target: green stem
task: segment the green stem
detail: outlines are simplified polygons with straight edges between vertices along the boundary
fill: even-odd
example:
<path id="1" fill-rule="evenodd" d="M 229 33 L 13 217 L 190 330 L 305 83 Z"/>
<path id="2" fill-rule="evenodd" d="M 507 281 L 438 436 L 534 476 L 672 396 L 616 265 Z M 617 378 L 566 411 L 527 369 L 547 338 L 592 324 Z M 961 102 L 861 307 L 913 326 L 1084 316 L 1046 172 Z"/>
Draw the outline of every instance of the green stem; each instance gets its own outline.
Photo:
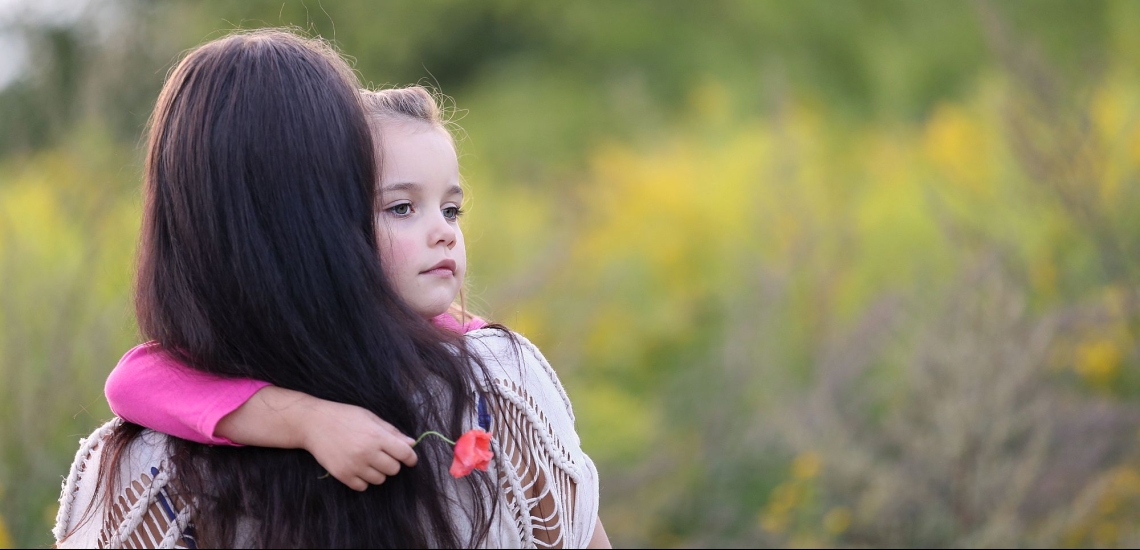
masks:
<path id="1" fill-rule="evenodd" d="M 442 439 L 447 442 L 453 446 L 457 444 L 456 443 L 442 434 L 438 432 L 434 431 L 427 431 L 420 436 L 412 445 L 413 447 L 422 441 L 426 437 L 429 435 L 434 435 Z"/>

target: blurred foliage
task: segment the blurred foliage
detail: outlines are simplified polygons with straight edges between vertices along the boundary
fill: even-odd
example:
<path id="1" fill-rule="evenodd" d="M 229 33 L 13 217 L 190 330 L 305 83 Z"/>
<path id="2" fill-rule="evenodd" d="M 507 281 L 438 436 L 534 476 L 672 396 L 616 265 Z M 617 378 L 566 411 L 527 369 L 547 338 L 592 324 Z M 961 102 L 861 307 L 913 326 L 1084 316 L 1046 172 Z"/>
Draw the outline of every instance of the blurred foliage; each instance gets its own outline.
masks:
<path id="1" fill-rule="evenodd" d="M 638 1 L 616 3 L 251 1 L 163 2 L 109 0 L 90 3 L 79 18 L 60 21 L 28 15 L 2 28 L 27 40 L 32 57 L 21 77 L 0 90 L 0 442 L 0 545 L 47 545 L 58 484 L 82 436 L 109 415 L 99 389 L 121 353 L 137 341 L 128 299 L 138 225 L 140 135 L 164 74 L 181 51 L 236 27 L 294 25 L 336 41 L 366 81 L 377 85 L 429 81 L 456 98 L 463 169 L 473 202 L 466 223 L 473 299 L 482 312 L 532 337 L 559 370 L 574 400 L 583 442 L 602 472 L 602 518 L 616 546 L 1137 546 L 1140 505 L 1140 294 L 1140 31 L 1140 3 L 1043 1 L 1003 3 Z"/>

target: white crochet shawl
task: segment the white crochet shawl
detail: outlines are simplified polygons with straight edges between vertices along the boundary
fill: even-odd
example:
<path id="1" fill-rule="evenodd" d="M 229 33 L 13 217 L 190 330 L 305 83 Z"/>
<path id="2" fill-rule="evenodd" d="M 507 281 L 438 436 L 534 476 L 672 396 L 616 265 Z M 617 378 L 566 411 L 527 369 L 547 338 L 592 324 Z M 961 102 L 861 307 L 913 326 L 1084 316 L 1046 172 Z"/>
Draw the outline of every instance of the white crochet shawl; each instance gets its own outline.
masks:
<path id="1" fill-rule="evenodd" d="M 493 402 L 492 444 L 498 466 L 492 473 L 502 492 L 500 507 L 485 546 L 495 548 L 584 548 L 592 537 L 598 513 L 598 477 L 594 465 L 581 448 L 571 404 L 555 372 L 536 347 L 520 335 L 514 334 L 518 346 L 503 331 L 482 329 L 467 334 L 470 351 L 484 360 L 493 381 L 488 391 Z M 96 499 L 96 480 L 103 443 L 120 421 L 114 418 L 80 441 L 79 451 L 63 486 L 54 534 L 59 548 L 195 548 L 192 508 L 166 491 L 173 473 L 167 465 L 167 435 L 148 430 L 128 447 L 120 460 L 120 481 L 114 505 L 108 509 L 100 504 L 85 514 Z M 457 492 L 453 501 L 457 518 L 465 517 L 463 499 Z M 476 425 L 474 413 L 469 425 Z"/>

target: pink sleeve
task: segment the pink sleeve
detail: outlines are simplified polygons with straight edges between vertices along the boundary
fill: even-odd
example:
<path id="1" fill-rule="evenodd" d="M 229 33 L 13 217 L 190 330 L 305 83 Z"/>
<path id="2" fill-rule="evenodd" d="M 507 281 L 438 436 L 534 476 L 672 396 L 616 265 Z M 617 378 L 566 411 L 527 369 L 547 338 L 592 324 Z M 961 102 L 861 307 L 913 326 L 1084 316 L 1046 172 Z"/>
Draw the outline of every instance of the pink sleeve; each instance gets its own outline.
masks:
<path id="1" fill-rule="evenodd" d="M 441 328 L 462 334 L 485 327 L 489 323 L 478 317 L 472 316 L 465 324 L 461 325 L 457 319 L 447 312 L 432 319 L 432 323 Z"/>
<path id="2" fill-rule="evenodd" d="M 104 391 L 113 413 L 126 420 L 171 435 L 200 443 L 239 446 L 227 439 L 214 434 L 216 427 L 221 419 L 241 406 L 260 389 L 271 384 L 247 379 L 227 379 L 206 374 L 192 369 L 175 360 L 154 344 L 142 344 L 127 352 L 107 379 Z"/>

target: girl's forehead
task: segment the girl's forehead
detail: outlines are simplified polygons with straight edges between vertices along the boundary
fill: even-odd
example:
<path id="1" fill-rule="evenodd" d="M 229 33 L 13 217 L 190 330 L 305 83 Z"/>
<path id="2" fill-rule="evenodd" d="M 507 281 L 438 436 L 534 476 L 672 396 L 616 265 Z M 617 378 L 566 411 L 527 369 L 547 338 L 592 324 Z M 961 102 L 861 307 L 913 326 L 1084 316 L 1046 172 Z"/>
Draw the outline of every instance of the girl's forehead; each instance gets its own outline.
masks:
<path id="1" fill-rule="evenodd" d="M 459 177 L 457 154 L 449 134 L 442 128 L 422 121 L 409 121 L 385 124 L 380 137 L 382 183 L 386 185 L 390 183 L 405 182 L 450 184 Z"/>
<path id="2" fill-rule="evenodd" d="M 369 123 L 372 129 L 380 134 L 382 137 L 393 133 L 412 134 L 427 132 L 438 132 L 451 138 L 446 129 L 439 124 L 424 120 L 400 116 L 394 117 L 373 117 L 369 119 Z"/>
<path id="3" fill-rule="evenodd" d="M 379 144 L 382 149 L 398 152 L 406 152 L 412 149 L 430 148 L 436 152 L 454 155 L 455 150 L 451 135 L 441 126 L 424 121 L 408 119 L 396 119 L 380 123 L 379 132 Z"/>

